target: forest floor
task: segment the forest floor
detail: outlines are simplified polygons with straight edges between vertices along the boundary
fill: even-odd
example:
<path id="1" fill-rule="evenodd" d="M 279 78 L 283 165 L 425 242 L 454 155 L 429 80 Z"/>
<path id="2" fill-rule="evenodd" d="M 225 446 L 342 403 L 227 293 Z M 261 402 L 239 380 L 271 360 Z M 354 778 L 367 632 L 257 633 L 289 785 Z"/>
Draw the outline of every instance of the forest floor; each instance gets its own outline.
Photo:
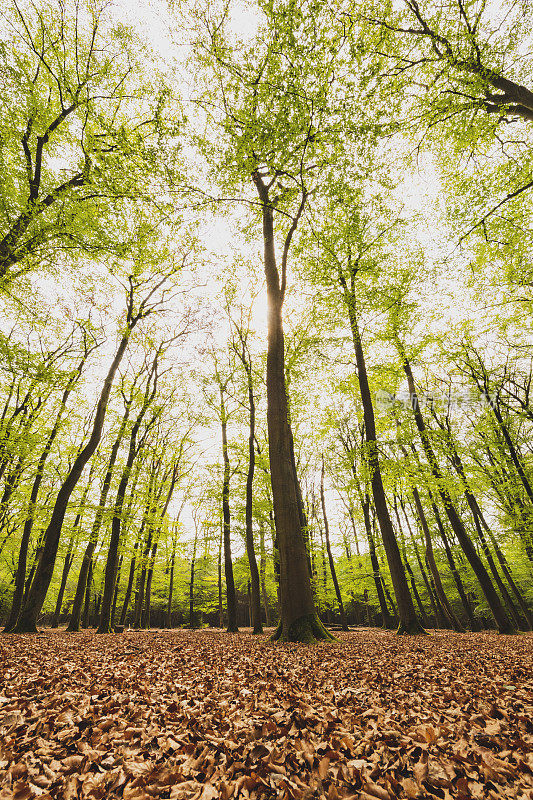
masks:
<path id="1" fill-rule="evenodd" d="M 0 705 L 0 800 L 99 798 L 128 800 L 214 798 L 356 798 L 372 800 L 399 798 L 533 798 L 533 635 L 456 634 L 439 631 L 428 637 L 396 637 L 393 633 L 372 629 L 339 634 L 340 643 L 310 646 L 274 644 L 245 632 L 235 636 L 217 631 L 146 631 L 104 636 L 91 632 L 72 635 L 48 631 L 35 635 L 0 637 L 1 668 Z"/>

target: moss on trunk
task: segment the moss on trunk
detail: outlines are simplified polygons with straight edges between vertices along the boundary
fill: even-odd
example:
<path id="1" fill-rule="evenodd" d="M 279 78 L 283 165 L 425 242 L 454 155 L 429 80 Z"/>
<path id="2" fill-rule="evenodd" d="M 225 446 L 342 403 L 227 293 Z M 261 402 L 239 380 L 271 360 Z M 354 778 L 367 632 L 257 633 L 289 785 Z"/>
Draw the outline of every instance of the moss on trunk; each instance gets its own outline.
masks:
<path id="1" fill-rule="evenodd" d="M 406 625 L 401 621 L 396 632 L 398 636 L 399 635 L 429 635 L 422 625 L 418 620 L 414 620 L 408 625 Z"/>
<path id="2" fill-rule="evenodd" d="M 289 642 L 314 643 L 318 641 L 338 641 L 324 626 L 316 614 L 310 614 L 301 617 L 291 623 L 287 632 L 283 632 L 281 621 L 271 637 L 271 641 Z"/>

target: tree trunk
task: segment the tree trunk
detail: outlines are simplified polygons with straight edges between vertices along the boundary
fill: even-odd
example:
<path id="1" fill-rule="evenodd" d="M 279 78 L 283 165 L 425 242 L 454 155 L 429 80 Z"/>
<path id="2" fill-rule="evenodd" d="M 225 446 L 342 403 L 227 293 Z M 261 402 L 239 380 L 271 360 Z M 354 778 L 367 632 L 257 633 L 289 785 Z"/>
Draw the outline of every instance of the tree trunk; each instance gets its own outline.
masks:
<path id="1" fill-rule="evenodd" d="M 305 195 L 285 239 L 283 250 L 281 280 L 276 261 L 273 210 L 268 188 L 260 174 L 255 171 L 253 178 L 262 206 L 264 265 L 267 287 L 268 313 L 267 388 L 267 421 L 271 478 L 274 512 L 280 567 L 280 622 L 273 638 L 288 641 L 310 642 L 319 639 L 331 639 L 316 613 L 299 506 L 299 492 L 293 463 L 292 434 L 289 420 L 285 373 L 285 352 L 282 311 L 285 291 L 287 260 L 292 236 L 296 228 L 305 203 Z"/>
<path id="2" fill-rule="evenodd" d="M 189 628 L 193 629 L 197 627 L 194 609 L 194 592 L 195 570 L 197 539 L 197 531 L 195 527 L 195 533 L 191 563 L 189 587 Z"/>
<path id="3" fill-rule="evenodd" d="M 220 383 L 220 406 L 222 437 L 222 445 L 224 468 L 222 492 L 223 530 L 224 562 L 225 584 L 226 582 L 227 632 L 238 632 L 236 613 L 236 597 L 232 564 L 230 526 L 230 506 L 229 502 L 230 480 L 230 467 L 227 440 L 227 418 L 224 399 L 225 388 Z M 252 550 L 253 548 L 253 534 L 252 536 Z"/>
<path id="4" fill-rule="evenodd" d="M 499 573 L 493 558 L 476 510 L 472 511 L 476 531 L 478 539 L 495 582 L 499 589 L 508 613 L 517 629 L 520 629 L 521 625 L 519 614 L 507 589 Z"/>
<path id="5" fill-rule="evenodd" d="M 171 561 L 168 594 L 166 615 L 165 624 L 165 628 L 172 628 L 172 606 L 174 582 L 175 561 L 176 555 L 176 540 L 174 540 Z"/>
<path id="6" fill-rule="evenodd" d="M 101 608 L 101 616 L 98 628 L 98 633 L 111 633 L 111 610 L 118 560 L 118 555 L 121 533 L 124 502 L 134 460 L 138 455 L 137 436 L 144 417 L 156 394 L 158 377 L 157 372 L 160 349 L 155 354 L 147 379 L 143 402 L 132 428 L 130 435 L 128 454 L 116 495 L 111 526 L 111 534 L 105 570 L 103 594 Z"/>
<path id="7" fill-rule="evenodd" d="M 251 613 L 253 633 L 258 634 L 262 633 L 261 609 L 260 580 L 254 546 L 253 527 L 253 483 L 255 467 L 255 402 L 251 364 L 248 359 L 245 366 L 247 377 L 250 413 L 248 449 L 249 453 L 249 460 L 246 487 L 246 551 L 249 564 L 251 580 Z"/>
<path id="8" fill-rule="evenodd" d="M 147 568 L 152 541 L 153 532 L 150 524 L 145 544 L 144 550 L 142 554 L 141 569 L 138 581 L 136 599 L 133 627 L 139 630 L 142 626 L 142 613 L 144 600 L 147 572 Z"/>
<path id="9" fill-rule="evenodd" d="M 121 554 L 118 565 L 112 604 L 111 613 L 111 620 L 110 624 L 112 629 L 114 628 L 114 623 L 116 612 L 116 608 L 120 583 L 121 572 L 123 561 L 123 555 Z"/>
<path id="10" fill-rule="evenodd" d="M 443 524 L 436 504 L 432 500 L 432 510 L 436 520 L 440 535 L 444 545 L 447 558 L 453 578 L 461 600 L 467 618 L 472 631 L 478 630 L 479 626 L 475 619 L 473 610 L 463 585 Z"/>
<path id="11" fill-rule="evenodd" d="M 348 631 L 348 628 L 344 606 L 341 594 L 331 549 L 329 531 L 329 524 L 326 511 L 326 507 L 324 487 L 324 458 L 322 458 L 321 481 L 320 487 L 322 511 L 323 515 L 326 545 L 330 570 L 337 600 L 341 619 L 341 626 L 344 631 Z"/>
<path id="12" fill-rule="evenodd" d="M 371 477 L 371 484 L 375 507 L 398 607 L 399 621 L 398 634 L 416 634 L 425 632 L 417 617 L 410 592 L 398 545 L 390 517 L 381 475 L 374 412 L 360 335 L 357 321 L 354 295 L 349 293 L 344 279 L 344 298 L 348 309 L 356 357 L 357 372 L 364 417 L 367 451 L 366 455 Z"/>
<path id="13" fill-rule="evenodd" d="M 434 589 L 446 617 L 453 629 L 458 632 L 465 632 L 465 630 L 457 618 L 447 598 L 434 557 L 431 535 L 427 521 L 420 498 L 419 492 L 416 487 L 412 487 L 412 492 L 415 505 L 425 539 L 426 553 L 426 562 L 433 579 Z"/>
<path id="14" fill-rule="evenodd" d="M 131 405 L 128 404 L 117 436 L 112 447 L 105 476 L 102 485 L 98 506 L 89 538 L 81 564 L 70 620 L 67 628 L 67 632 L 77 632 L 80 628 L 80 618 L 88 572 L 98 540 L 99 533 L 103 520 L 107 498 L 119 449 L 124 435 Z"/>
<path id="15" fill-rule="evenodd" d="M 222 573 L 222 554 L 223 532 L 223 526 L 222 524 L 220 531 L 218 555 L 218 605 L 219 627 L 224 628 L 224 619 L 223 596 Z"/>
<path id="16" fill-rule="evenodd" d="M 369 552 L 375 586 L 381 611 L 383 622 L 383 626 L 387 629 L 393 629 L 395 626 L 394 620 L 390 615 L 382 585 L 381 575 L 372 529 L 372 525 L 370 517 L 370 499 L 367 493 L 362 500 L 362 507 L 365 527 L 369 548 Z"/>
<path id="17" fill-rule="evenodd" d="M 124 598 L 120 619 L 120 625 L 125 625 L 128 608 L 131 598 L 135 574 L 136 560 L 137 552 L 145 521 L 143 517 L 143 521 L 141 527 L 134 544 L 134 551 L 130 563 L 128 577 L 128 581 Z"/>
<path id="18" fill-rule="evenodd" d="M 264 523 L 263 519 L 261 517 L 259 522 L 260 540 L 260 579 L 262 600 L 265 613 L 266 626 L 270 627 L 271 623 L 270 610 L 268 596 L 266 586 L 266 553 L 265 546 Z"/>
<path id="19" fill-rule="evenodd" d="M 89 624 L 89 612 L 90 608 L 91 588 L 93 573 L 93 569 L 94 565 L 92 559 L 89 564 L 88 571 L 86 586 L 85 591 L 84 605 L 83 618 L 83 628 L 86 629 Z"/>
<path id="20" fill-rule="evenodd" d="M 73 551 L 74 543 L 74 537 L 71 537 L 68 547 L 65 559 L 61 578 L 60 587 L 57 598 L 54 614 L 52 618 L 51 625 L 52 628 L 57 628 L 59 624 L 59 619 L 60 617 L 64 594 L 71 565 L 74 559 Z"/>
<path id="21" fill-rule="evenodd" d="M 348 511 L 354 537 L 356 552 L 358 560 L 358 568 L 361 569 L 362 564 L 361 560 L 361 556 L 358 538 L 357 530 L 355 522 L 354 513 L 352 507 L 348 504 Z"/>
<path id="22" fill-rule="evenodd" d="M 491 555 L 489 547 L 482 530 L 487 532 L 495 549 L 496 555 L 506 578 L 517 600 L 524 615 L 528 629 L 533 630 L 533 616 L 529 610 L 523 596 L 511 575 L 504 557 L 490 528 L 487 523 L 475 496 L 470 487 L 462 460 L 456 447 L 450 430 L 446 428 L 447 442 L 451 450 L 451 460 L 463 484 L 465 496 L 473 516 L 482 547 L 492 572 L 496 580 L 508 609 L 518 627 L 520 627 L 520 620 L 516 609 L 500 577 Z"/>
<path id="23" fill-rule="evenodd" d="M 409 576 L 412 592 L 420 612 L 422 622 L 424 626 L 429 626 L 429 620 L 416 585 L 415 577 L 407 556 L 405 537 L 398 510 L 396 498 L 395 499 L 393 507 L 401 537 L 403 558 L 406 569 Z"/>
<path id="24" fill-rule="evenodd" d="M 155 558 L 158 544 L 157 539 L 153 544 L 147 572 L 144 615 L 143 616 L 143 628 L 150 628 L 151 591 Z"/>

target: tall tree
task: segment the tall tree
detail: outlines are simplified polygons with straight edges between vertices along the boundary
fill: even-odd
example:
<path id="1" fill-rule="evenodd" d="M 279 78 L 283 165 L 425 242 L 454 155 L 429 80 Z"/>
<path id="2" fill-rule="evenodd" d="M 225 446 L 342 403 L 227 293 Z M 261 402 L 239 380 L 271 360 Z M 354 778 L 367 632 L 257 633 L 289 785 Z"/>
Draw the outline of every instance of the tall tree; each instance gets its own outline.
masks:
<path id="1" fill-rule="evenodd" d="M 235 324 L 235 336 L 232 343 L 233 348 L 243 367 L 246 377 L 246 386 L 248 395 L 249 413 L 248 458 L 248 466 L 246 482 L 246 508 L 245 512 L 246 536 L 246 551 L 250 570 L 251 606 L 251 621 L 254 634 L 262 633 L 260 581 L 260 576 L 255 553 L 253 529 L 253 485 L 255 469 L 255 429 L 256 407 L 251 356 L 248 344 L 249 329 Z"/>
<path id="2" fill-rule="evenodd" d="M 324 475 L 325 471 L 324 458 L 322 455 L 321 479 L 320 484 L 320 494 L 324 526 L 326 547 L 329 565 L 341 618 L 341 625 L 343 630 L 347 631 L 348 628 L 345 611 L 336 571 L 331 547 L 329 525 L 326 508 L 326 504 L 324 486 Z"/>

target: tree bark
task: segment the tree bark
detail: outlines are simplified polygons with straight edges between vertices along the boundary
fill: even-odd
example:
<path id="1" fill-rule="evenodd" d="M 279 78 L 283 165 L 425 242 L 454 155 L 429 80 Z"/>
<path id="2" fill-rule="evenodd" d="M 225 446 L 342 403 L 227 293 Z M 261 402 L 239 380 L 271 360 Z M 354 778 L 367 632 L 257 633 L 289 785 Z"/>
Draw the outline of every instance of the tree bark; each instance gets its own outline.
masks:
<path id="1" fill-rule="evenodd" d="M 197 531 L 195 526 L 195 533 L 191 563 L 189 587 L 189 628 L 193 629 L 197 627 L 194 609 L 194 593 L 195 571 L 196 558 L 197 540 Z"/>
<path id="2" fill-rule="evenodd" d="M 151 604 L 151 591 L 155 558 L 159 541 L 155 540 L 152 547 L 147 572 L 144 612 L 142 622 L 144 628 L 150 628 L 151 614 L 150 616 Z"/>
<path id="3" fill-rule="evenodd" d="M 126 617 L 132 593 L 135 573 L 136 561 L 136 557 L 140 539 L 144 525 L 144 517 L 141 525 L 141 529 L 138 534 L 134 544 L 134 551 L 130 563 L 128 577 L 128 581 L 124 598 L 120 619 L 120 625 L 125 625 Z"/>
<path id="4" fill-rule="evenodd" d="M 362 507 L 365 527 L 369 548 L 369 553 L 374 581 L 383 620 L 383 626 L 387 629 L 391 629 L 395 628 L 395 624 L 394 620 L 390 614 L 383 588 L 380 569 L 376 551 L 370 516 L 370 499 L 367 493 L 362 500 Z"/>
<path id="5" fill-rule="evenodd" d="M 344 276 L 340 276 L 350 321 L 356 357 L 357 373 L 364 416 L 366 445 L 366 458 L 370 470 L 373 498 L 392 581 L 398 607 L 399 621 L 398 634 L 416 634 L 425 632 L 417 617 L 404 569 L 398 544 L 391 521 L 382 480 L 377 441 L 374 412 L 356 313 L 354 292 L 349 292 Z"/>
<path id="6" fill-rule="evenodd" d="M 53 617 L 51 623 L 51 628 L 58 628 L 64 594 L 70 569 L 71 566 L 74 559 L 73 549 L 74 545 L 74 538 L 71 536 L 68 547 L 63 567 L 60 585 Z"/>
<path id="7" fill-rule="evenodd" d="M 67 632 L 77 632 L 80 628 L 80 618 L 89 566 L 91 562 L 97 545 L 99 532 L 102 524 L 108 495 L 118 453 L 126 428 L 131 405 L 127 404 L 118 434 L 112 447 L 107 468 L 102 485 L 99 501 L 88 543 L 85 550 L 81 565 L 69 624 L 67 628 Z"/>
<path id="8" fill-rule="evenodd" d="M 220 533 L 218 555 L 218 607 L 219 627 L 224 628 L 224 619 L 223 596 L 222 573 L 222 557 L 223 535 L 223 524 L 222 522 Z"/>
<path id="9" fill-rule="evenodd" d="M 424 608 L 416 583 L 414 574 L 408 559 L 406 550 L 405 537 L 398 510 L 396 499 L 396 497 L 393 506 L 401 537 L 403 558 L 406 570 L 409 576 L 412 592 L 420 612 L 421 616 L 422 624 L 427 627 L 430 621 Z"/>
<path id="10" fill-rule="evenodd" d="M 168 594 L 166 615 L 165 624 L 166 628 L 172 628 L 172 606 L 174 582 L 175 561 L 176 555 L 176 539 L 174 539 L 171 559 L 171 563 L 169 581 Z"/>
<path id="11" fill-rule="evenodd" d="M 271 623 L 271 619 L 269 603 L 266 585 L 266 554 L 265 545 L 264 522 L 261 517 L 259 522 L 260 542 L 260 569 L 259 567 L 260 576 L 261 592 L 264 610 L 265 610 L 265 618 L 267 627 L 270 627 Z"/>
<path id="12" fill-rule="evenodd" d="M 451 431 L 446 427 L 446 439 L 451 452 L 451 460 L 463 484 L 466 499 L 473 516 L 476 527 L 487 561 L 496 580 L 508 609 L 519 628 L 520 622 L 517 612 L 505 586 L 501 580 L 491 555 L 489 547 L 482 530 L 487 532 L 495 549 L 496 555 L 505 576 L 517 600 L 524 615 L 528 629 L 533 631 L 533 617 L 522 595 L 511 574 L 505 559 L 490 528 L 487 523 L 475 496 L 470 487 L 461 457 L 453 440 Z"/>
<path id="13" fill-rule="evenodd" d="M 111 526 L 111 534 L 105 570 L 100 622 L 98 628 L 98 633 L 111 633 L 111 607 L 115 583 L 122 524 L 122 517 L 125 497 L 134 461 L 138 454 L 140 449 L 137 445 L 137 436 L 144 417 L 157 392 L 157 369 L 160 349 L 155 354 L 147 379 L 143 402 L 131 430 L 129 443 L 128 454 L 116 495 Z"/>
<path id="14" fill-rule="evenodd" d="M 253 526 L 253 483 L 255 467 L 255 402 L 252 369 L 249 353 L 247 359 L 244 344 L 243 347 L 243 355 L 241 359 L 246 372 L 250 414 L 249 421 L 249 432 L 248 445 L 249 459 L 246 486 L 246 551 L 249 564 L 251 580 L 251 620 L 254 635 L 262 633 L 261 607 L 260 580 L 254 545 Z"/>
<path id="15" fill-rule="evenodd" d="M 91 589 L 93 574 L 94 563 L 92 559 L 89 564 L 86 586 L 85 591 L 84 605 L 82 625 L 85 630 L 89 625 L 89 613 L 90 609 Z"/>
<path id="16" fill-rule="evenodd" d="M 285 374 L 285 352 L 282 311 L 285 293 L 287 261 L 291 241 L 306 201 L 305 193 L 285 239 L 281 267 L 281 280 L 276 261 L 274 231 L 274 210 L 267 185 L 259 172 L 254 172 L 253 178 L 262 206 L 264 265 L 267 287 L 268 309 L 267 392 L 267 421 L 271 478 L 274 512 L 280 567 L 280 622 L 272 639 L 309 642 L 319 639 L 332 639 L 318 618 L 316 613 L 299 506 L 299 493 L 292 455 L 292 434 L 289 419 Z"/>

